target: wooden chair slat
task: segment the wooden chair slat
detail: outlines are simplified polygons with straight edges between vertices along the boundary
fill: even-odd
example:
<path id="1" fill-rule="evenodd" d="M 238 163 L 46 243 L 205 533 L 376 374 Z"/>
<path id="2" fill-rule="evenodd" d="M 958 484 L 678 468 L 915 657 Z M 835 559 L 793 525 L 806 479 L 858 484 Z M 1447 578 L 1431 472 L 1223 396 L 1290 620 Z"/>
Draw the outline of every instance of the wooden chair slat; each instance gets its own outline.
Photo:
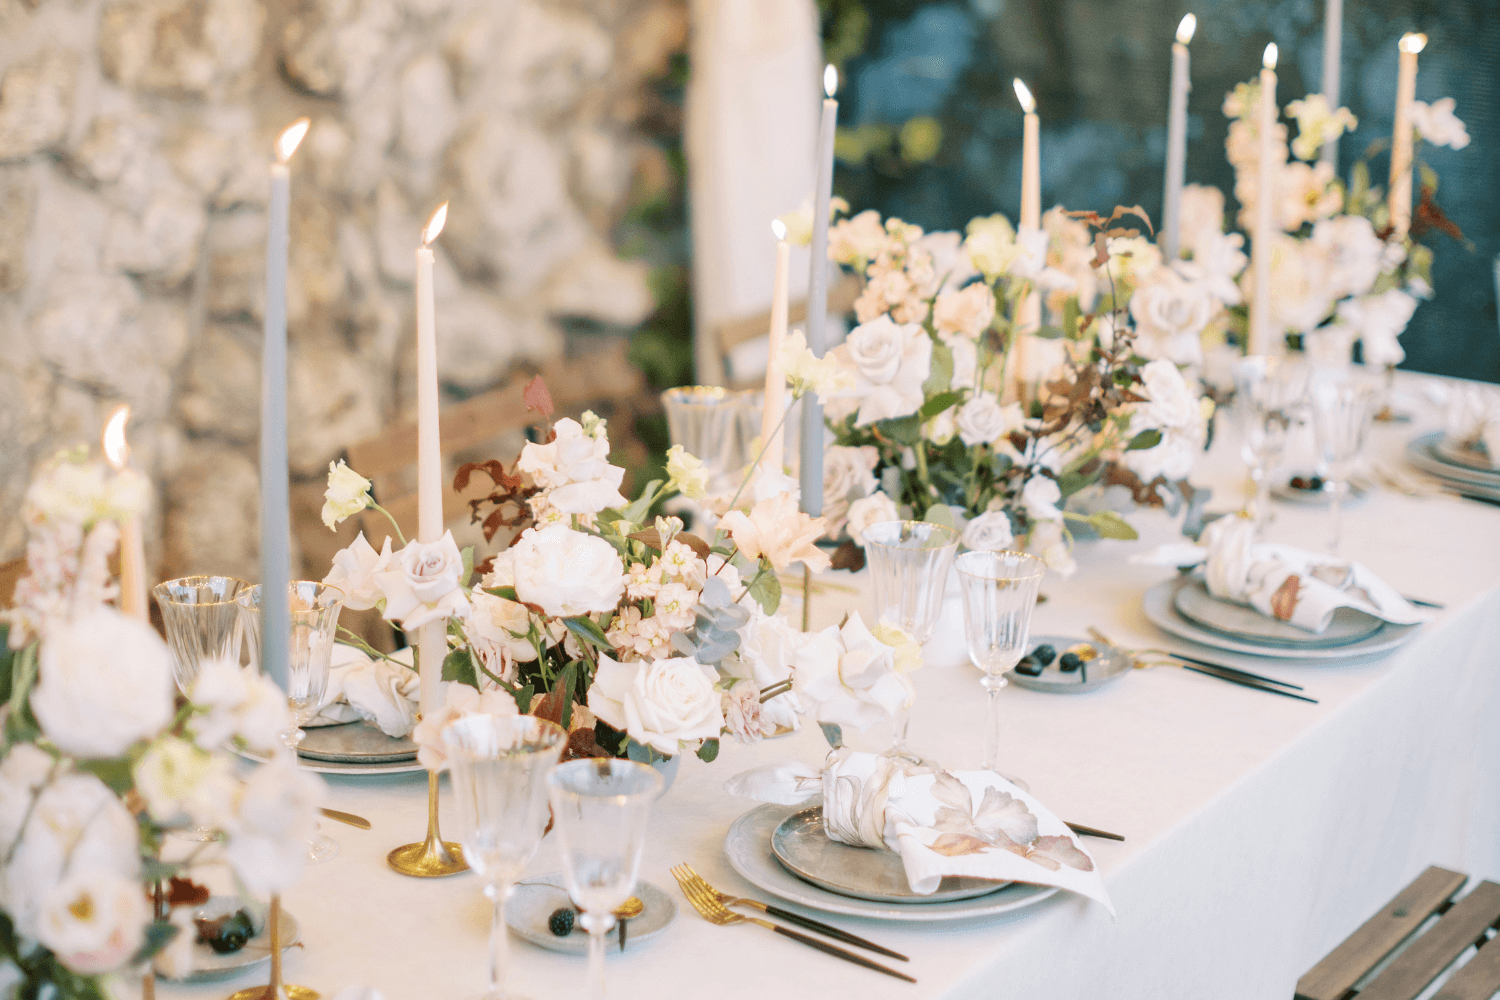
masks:
<path id="1" fill-rule="evenodd" d="M 1412 1000 L 1425 989 L 1466 949 L 1483 938 L 1486 930 L 1500 921 L 1500 884 L 1484 880 L 1470 893 L 1458 901 L 1425 933 L 1418 938 L 1359 994 L 1360 1000 Z"/>
<path id="2" fill-rule="evenodd" d="M 1391 901 L 1301 978 L 1296 987 L 1296 1000 L 1339 1000 L 1347 995 L 1357 981 L 1388 955 L 1429 917 L 1454 896 L 1468 879 L 1463 874 L 1431 866 L 1399 892 Z"/>
<path id="3" fill-rule="evenodd" d="M 772 313 L 768 309 L 760 313 L 719 323 L 717 335 L 722 351 L 726 353 L 743 343 L 768 335 Z M 841 315 L 849 311 L 861 290 L 861 282 L 852 275 L 843 275 L 829 290 L 828 307 L 831 315 Z M 807 314 L 807 299 L 788 304 L 788 327 L 793 327 L 805 321 Z"/>
<path id="4" fill-rule="evenodd" d="M 15 589 L 17 584 L 26 571 L 27 567 L 27 560 L 23 557 L 0 564 L 0 608 L 11 608 Z"/>
<path id="5" fill-rule="evenodd" d="M 1432 1000 L 1489 1000 L 1500 992 L 1500 936 L 1492 938 L 1480 948 L 1474 957 L 1454 974 L 1435 995 Z"/>

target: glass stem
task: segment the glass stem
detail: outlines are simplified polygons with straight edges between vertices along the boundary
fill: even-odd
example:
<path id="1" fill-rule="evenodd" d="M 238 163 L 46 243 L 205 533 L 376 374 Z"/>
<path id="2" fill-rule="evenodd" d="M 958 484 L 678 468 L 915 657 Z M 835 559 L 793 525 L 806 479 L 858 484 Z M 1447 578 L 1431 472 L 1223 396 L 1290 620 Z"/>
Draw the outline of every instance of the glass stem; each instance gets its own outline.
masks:
<path id="1" fill-rule="evenodd" d="M 987 676 L 982 681 L 988 692 L 982 764 L 981 769 L 986 770 L 998 771 L 1000 717 L 998 700 L 1000 691 L 1007 683 L 1003 676 Z"/>
<path id="2" fill-rule="evenodd" d="M 592 1000 L 604 1000 L 606 992 L 605 987 L 605 936 L 610 922 L 600 916 L 589 922 L 589 955 L 588 962 L 589 994 Z"/>
<path id="3" fill-rule="evenodd" d="M 1341 528 L 1342 500 L 1345 487 L 1345 483 L 1341 478 L 1332 483 L 1333 488 L 1330 506 L 1330 513 L 1331 523 L 1328 547 L 1331 556 L 1337 557 L 1341 546 Z"/>
<path id="4" fill-rule="evenodd" d="M 509 886 L 502 883 L 492 883 L 486 887 L 486 894 L 490 896 L 493 906 L 492 924 L 489 942 L 490 995 L 495 998 L 503 997 L 503 991 L 508 963 L 508 935 L 505 917 L 505 904 Z"/>
<path id="5" fill-rule="evenodd" d="M 1255 508 L 1254 513 L 1255 537 L 1257 541 L 1264 541 L 1268 522 L 1270 495 L 1270 468 L 1264 468 L 1256 471 L 1253 477 L 1255 482 L 1256 492 Z"/>

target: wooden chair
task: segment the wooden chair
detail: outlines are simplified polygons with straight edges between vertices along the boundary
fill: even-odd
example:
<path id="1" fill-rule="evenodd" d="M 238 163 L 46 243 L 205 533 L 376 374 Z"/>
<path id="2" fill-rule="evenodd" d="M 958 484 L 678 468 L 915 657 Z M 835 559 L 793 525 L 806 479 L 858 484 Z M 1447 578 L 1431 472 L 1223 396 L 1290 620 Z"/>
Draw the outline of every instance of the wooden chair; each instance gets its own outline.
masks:
<path id="1" fill-rule="evenodd" d="M 772 313 L 769 309 L 753 315 L 720 322 L 714 329 L 720 356 L 725 362 L 726 382 L 731 389 L 760 388 L 764 381 L 760 376 L 746 377 L 738 375 L 730 376 L 728 360 L 733 350 L 741 344 L 768 335 Z M 853 275 L 843 274 L 829 290 L 828 309 L 830 316 L 841 316 L 849 312 L 862 289 L 862 282 Z M 807 314 L 807 299 L 790 303 L 788 310 L 789 329 L 805 322 Z"/>
<path id="2" fill-rule="evenodd" d="M 0 564 L 0 609 L 11 607 L 15 589 L 19 580 L 25 573 L 27 566 L 27 560 L 23 557 Z"/>
<path id="3" fill-rule="evenodd" d="M 1464 897 L 1455 899 L 1468 876 L 1431 866 L 1297 982 L 1296 1000 L 1414 1000 L 1473 946 L 1478 951 L 1449 977 L 1432 1000 L 1488 1000 L 1500 991 L 1500 941 L 1493 932 L 1500 927 L 1500 884 L 1484 880 Z M 1431 917 L 1439 918 L 1424 928 Z"/>

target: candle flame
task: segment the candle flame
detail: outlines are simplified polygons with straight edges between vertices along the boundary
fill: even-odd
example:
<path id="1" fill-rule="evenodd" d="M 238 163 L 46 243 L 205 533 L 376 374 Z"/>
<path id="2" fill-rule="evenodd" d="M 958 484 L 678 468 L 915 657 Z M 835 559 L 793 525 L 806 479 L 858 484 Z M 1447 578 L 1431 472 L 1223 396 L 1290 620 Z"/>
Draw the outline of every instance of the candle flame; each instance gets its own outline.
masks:
<path id="1" fill-rule="evenodd" d="M 1196 27 L 1196 16 L 1192 13 L 1187 13 L 1182 19 L 1178 27 L 1176 34 L 1176 41 L 1184 45 L 1186 45 L 1190 43 L 1194 35 Z"/>
<path id="2" fill-rule="evenodd" d="M 1422 51 L 1427 41 L 1427 36 L 1422 33 L 1407 33 L 1399 40 L 1398 47 L 1401 52 L 1415 54 Z"/>
<path id="3" fill-rule="evenodd" d="M 1013 83 L 1015 92 L 1025 114 L 1035 114 L 1036 106 L 1035 101 L 1031 92 L 1025 83 L 1019 78 L 1014 78 Z"/>
<path id="4" fill-rule="evenodd" d="M 838 73 L 833 64 L 826 64 L 823 76 L 823 82 L 825 93 L 828 98 L 832 98 L 837 90 L 838 80 Z"/>
<path id="5" fill-rule="evenodd" d="M 430 245 L 440 234 L 445 224 L 449 202 L 445 201 L 434 212 L 422 233 L 424 247 Z"/>
<path id="6" fill-rule="evenodd" d="M 126 439 L 125 428 L 130 415 L 130 405 L 122 404 L 113 411 L 105 424 L 103 432 L 103 449 L 110 466 L 118 471 L 124 468 L 129 452 Z"/>
<path id="7" fill-rule="evenodd" d="M 1267 45 L 1264 51 L 1263 60 L 1263 67 L 1269 70 L 1275 70 L 1278 59 L 1278 46 L 1273 42 Z"/>
<path id="8" fill-rule="evenodd" d="M 310 118 L 302 117 L 291 124 L 281 133 L 275 143 L 275 152 L 279 162 L 287 163 L 298 147 L 310 127 Z"/>
<path id="9" fill-rule="evenodd" d="M 771 227 L 774 236 L 777 241 L 785 241 L 787 234 L 787 227 L 780 219 L 772 220 Z"/>

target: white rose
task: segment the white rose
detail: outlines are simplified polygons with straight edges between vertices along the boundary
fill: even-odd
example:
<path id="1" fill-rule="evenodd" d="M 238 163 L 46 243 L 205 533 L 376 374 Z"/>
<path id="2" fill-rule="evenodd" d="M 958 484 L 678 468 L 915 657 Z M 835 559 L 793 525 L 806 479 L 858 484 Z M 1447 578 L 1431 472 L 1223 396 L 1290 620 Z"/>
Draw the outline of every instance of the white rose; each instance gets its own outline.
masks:
<path id="1" fill-rule="evenodd" d="M 361 531 L 355 541 L 333 557 L 331 570 L 322 582 L 339 589 L 345 594 L 344 607 L 353 610 L 366 610 L 374 607 L 383 594 L 376 581 L 378 574 L 389 571 L 392 557 L 390 536 L 385 538 L 381 551 L 377 553 Z"/>
<path id="2" fill-rule="evenodd" d="M 722 713 L 726 731 L 742 743 L 749 744 L 757 743 L 768 733 L 764 731 L 762 707 L 760 703 L 760 691 L 753 681 L 741 680 L 722 692 Z"/>
<path id="3" fill-rule="evenodd" d="M 515 586 L 519 601 L 540 606 L 548 616 L 566 617 L 595 612 L 612 611 L 619 603 L 625 588 L 625 568 L 616 550 L 602 538 L 575 531 L 564 525 L 553 525 L 545 528 L 528 530 L 513 543 Z"/>
<path id="4" fill-rule="evenodd" d="M 824 515 L 832 524 L 844 516 L 851 501 L 869 495 L 878 487 L 872 472 L 879 460 L 878 450 L 873 446 L 849 447 L 833 445 L 826 449 L 824 467 Z"/>
<path id="5" fill-rule="evenodd" d="M 121 757 L 134 742 L 154 736 L 170 723 L 173 713 L 173 685 L 168 648 L 150 626 L 104 606 L 54 631 L 41 646 L 38 682 L 29 703 L 46 736 L 63 752 L 83 758 Z"/>
<path id="6" fill-rule="evenodd" d="M 1456 98 L 1446 97 L 1429 104 L 1413 100 L 1411 108 L 1411 123 L 1423 140 L 1439 146 L 1448 146 L 1456 150 L 1465 148 L 1470 143 L 1470 137 L 1464 124 L 1455 114 Z"/>
<path id="7" fill-rule="evenodd" d="M 1061 521 L 1063 516 L 1057 505 L 1061 498 L 1060 488 L 1056 480 L 1042 475 L 1033 475 L 1025 484 L 1022 490 L 1021 501 L 1026 512 L 1031 519 L 1038 522 Z"/>
<path id="8" fill-rule="evenodd" d="M 465 618 L 471 609 L 461 586 L 463 558 L 449 530 L 438 542 L 426 544 L 413 540 L 397 554 L 394 567 L 375 576 L 386 603 L 383 618 L 399 622 L 404 630 L 411 631 L 428 622 L 454 617 Z"/>
<path id="9" fill-rule="evenodd" d="M 977 345 L 974 341 L 956 339 L 949 343 L 953 367 L 953 371 L 950 381 L 950 389 L 972 389 L 976 388 L 977 368 Z"/>
<path id="10" fill-rule="evenodd" d="M 1001 406 L 997 397 L 989 393 L 978 393 L 957 410 L 956 424 L 959 435 L 965 444 L 972 447 L 982 444 L 995 444 L 1012 431 L 1021 427 L 1024 419 L 1019 402 Z"/>
<path id="11" fill-rule="evenodd" d="M 143 943 L 145 926 L 150 916 L 141 883 L 112 871 L 75 869 L 50 892 L 42 905 L 36 931 L 37 939 L 55 954 L 64 965 L 79 975 L 96 975 L 119 969 Z"/>
<path id="12" fill-rule="evenodd" d="M 117 795 L 93 775 L 71 772 L 56 778 L 37 796 L 19 840 L 11 846 L 4 869 L 4 907 L 15 922 L 16 932 L 24 938 L 37 938 L 44 902 L 70 871 L 110 872 L 129 880 L 137 879 L 140 868 L 137 822 Z"/>
<path id="13" fill-rule="evenodd" d="M 848 514 L 847 532 L 856 545 L 864 546 L 863 532 L 871 525 L 882 522 L 900 520 L 899 512 L 894 502 L 883 492 L 879 491 L 855 501 L 850 506 Z"/>
<path id="14" fill-rule="evenodd" d="M 369 492 L 372 483 L 350 468 L 341 460 L 336 463 L 330 462 L 327 488 L 325 492 L 325 503 L 322 509 L 322 521 L 332 531 L 340 522 L 370 506 L 373 502 Z"/>
<path id="15" fill-rule="evenodd" d="M 1383 271 L 1386 244 L 1376 234 L 1370 221 L 1362 216 L 1341 215 L 1316 222 L 1308 241 L 1310 250 L 1320 255 L 1325 264 L 1324 278 L 1330 296 L 1336 299 L 1368 292 Z"/>
<path id="16" fill-rule="evenodd" d="M 291 728 L 292 721 L 285 694 L 272 680 L 252 669 L 243 668 L 234 660 L 227 658 L 212 658 L 202 661 L 189 697 L 196 711 L 188 723 L 196 744 L 203 750 L 215 750 L 233 737 L 239 737 L 253 750 L 265 752 L 281 746 L 280 734 Z"/>
<path id="17" fill-rule="evenodd" d="M 298 766 L 292 754 L 279 752 L 267 763 L 255 768 L 242 784 L 233 814 L 222 824 L 227 837 L 226 854 L 235 874 L 253 895 L 268 895 L 286 890 L 297 882 L 307 857 L 307 840 L 315 833 L 317 812 L 326 794 L 325 784 L 317 775 Z"/>
<path id="18" fill-rule="evenodd" d="M 995 318 L 996 306 L 994 294 L 988 285 L 982 282 L 975 282 L 958 291 L 944 291 L 937 296 L 933 310 L 933 324 L 935 329 L 945 340 L 959 337 L 972 339 L 978 337 L 987 330 Z"/>
<path id="19" fill-rule="evenodd" d="M 1161 268 L 1154 273 L 1151 279 L 1137 288 L 1130 300 L 1129 308 L 1137 329 L 1136 352 L 1149 359 L 1166 358 L 1181 364 L 1201 363 L 1202 356 L 1200 334 L 1220 308 L 1205 284 L 1186 281 L 1171 268 Z"/>
<path id="20" fill-rule="evenodd" d="M 918 323 L 898 325 L 886 315 L 855 328 L 846 342 L 830 352 L 837 360 L 841 370 L 854 377 L 854 386 L 847 393 L 860 401 L 855 426 L 866 426 L 879 420 L 903 417 L 917 412 L 924 400 L 922 386 L 931 373 L 932 340 Z"/>
<path id="21" fill-rule="evenodd" d="M 1339 303 L 1337 313 L 1340 322 L 1348 325 L 1361 340 L 1363 363 L 1370 367 L 1390 367 L 1398 364 L 1406 357 L 1398 339 L 1410 321 L 1418 304 L 1415 298 L 1401 289 L 1389 289 L 1381 294 L 1345 300 Z"/>
<path id="22" fill-rule="evenodd" d="M 863 623 L 857 612 L 841 628 L 833 627 L 808 635 L 794 659 L 794 681 L 796 689 L 821 723 L 830 723 L 862 730 L 892 717 L 903 707 L 909 707 L 915 697 L 910 682 L 896 667 L 896 649 L 879 641 Z"/>
<path id="23" fill-rule="evenodd" d="M 1161 441 L 1152 448 L 1124 452 L 1123 463 L 1148 483 L 1160 475 L 1172 480 L 1187 479 L 1206 438 L 1206 418 L 1202 401 L 1187 385 L 1176 365 L 1166 359 L 1149 362 L 1141 371 L 1142 384 L 1134 391 L 1147 397 L 1147 402 L 1136 404 L 1127 433 L 1132 438 L 1145 430 L 1154 429 L 1161 432 Z"/>
<path id="24" fill-rule="evenodd" d="M 590 436 L 579 423 L 569 418 L 563 418 L 554 425 L 554 440 L 546 444 L 527 443 L 518 462 L 519 469 L 532 475 L 538 484 L 548 490 L 547 499 L 556 509 L 568 514 L 593 514 L 610 507 L 622 507 L 628 501 L 618 492 L 625 470 L 608 463 L 609 445 L 607 438 Z"/>
<path id="25" fill-rule="evenodd" d="M 493 589 L 505 587 L 515 587 L 515 574 L 514 567 L 515 551 L 513 547 L 503 550 L 492 557 L 490 570 L 484 577 L 482 581 L 482 587 L 486 589 Z"/>
<path id="26" fill-rule="evenodd" d="M 164 825 L 180 824 L 189 817 L 212 813 L 217 795 L 215 786 L 222 788 L 224 779 L 228 777 L 228 761 L 202 750 L 187 740 L 169 736 L 153 743 L 132 768 L 135 789 L 142 797 L 152 818 Z"/>
<path id="27" fill-rule="evenodd" d="M 1009 549 L 1014 541 L 1013 529 L 1009 516 L 1002 510 L 985 511 L 967 523 L 962 534 L 962 544 L 968 549 L 978 551 L 1003 551 Z"/>
<path id="28" fill-rule="evenodd" d="M 516 663 L 534 661 L 538 654 L 528 637 L 530 629 L 530 613 L 523 605 L 476 590 L 472 596 L 472 611 L 462 627 L 472 649 L 490 672 L 509 682 L 514 679 Z"/>
<path id="29" fill-rule="evenodd" d="M 598 670 L 588 693 L 588 707 L 605 723 L 628 734 L 633 740 L 669 756 L 677 754 L 683 743 L 718 737 L 724 724 L 720 697 L 714 686 L 714 671 L 688 656 L 621 664 L 601 652 Z"/>

